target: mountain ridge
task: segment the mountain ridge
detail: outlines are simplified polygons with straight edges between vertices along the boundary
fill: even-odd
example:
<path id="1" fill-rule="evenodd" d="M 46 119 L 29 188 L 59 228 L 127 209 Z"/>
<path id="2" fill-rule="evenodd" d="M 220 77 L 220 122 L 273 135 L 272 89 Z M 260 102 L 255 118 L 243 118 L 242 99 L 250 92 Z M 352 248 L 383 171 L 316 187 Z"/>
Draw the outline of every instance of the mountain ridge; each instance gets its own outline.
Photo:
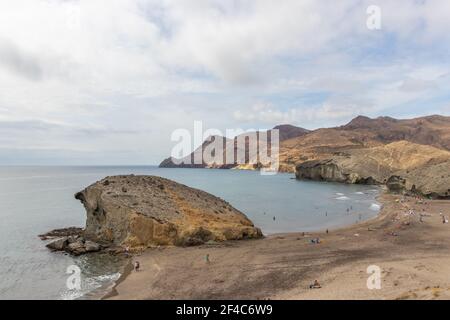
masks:
<path id="1" fill-rule="evenodd" d="M 402 179 L 409 179 L 401 185 L 403 189 L 410 192 L 415 191 L 421 193 L 416 184 L 408 181 L 417 180 L 411 174 L 412 170 L 422 177 L 424 181 L 430 181 L 421 186 L 423 193 L 440 197 L 450 197 L 450 183 L 447 178 L 450 168 L 445 165 L 450 162 L 450 116 L 431 115 L 410 119 L 397 119 L 390 117 L 371 118 L 364 116 L 357 116 L 345 125 L 328 128 L 321 128 L 310 130 L 285 124 L 274 127 L 280 129 L 279 160 L 279 171 L 286 172 L 295 172 L 298 178 L 305 178 L 352 183 L 373 183 L 386 184 L 391 176 L 400 175 Z M 259 169 L 263 166 L 258 162 L 259 158 L 254 159 L 246 152 L 245 164 L 216 164 L 187 165 L 187 167 L 205 168 L 240 169 Z M 390 168 L 385 163 L 396 162 L 396 157 L 405 162 L 420 162 L 419 166 L 405 169 L 406 165 Z M 172 159 L 168 158 L 161 163 L 160 167 L 186 167 L 186 165 L 174 165 Z M 236 155 L 237 151 L 236 137 L 227 143 L 225 149 L 233 148 Z M 379 175 L 378 168 L 384 168 L 383 175 Z M 366 155 L 371 155 L 370 160 Z"/>

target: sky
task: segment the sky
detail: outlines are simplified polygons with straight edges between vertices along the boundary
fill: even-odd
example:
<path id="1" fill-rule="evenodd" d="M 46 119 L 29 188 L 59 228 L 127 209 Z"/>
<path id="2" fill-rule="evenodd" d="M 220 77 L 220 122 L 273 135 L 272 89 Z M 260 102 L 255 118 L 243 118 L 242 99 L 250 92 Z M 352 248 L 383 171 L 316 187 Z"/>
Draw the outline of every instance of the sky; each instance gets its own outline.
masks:
<path id="1" fill-rule="evenodd" d="M 202 121 L 204 129 L 264 129 L 287 123 L 311 129 L 345 124 L 357 115 L 408 118 L 432 114 L 450 115 L 450 0 L 340 0 L 231 0 L 227 1 L 211 0 L 0 0 L 0 165 L 140 165 L 157 164 L 169 155 L 176 142 L 170 140 L 173 131 L 182 128 L 193 131 L 194 121 Z M 366 8 L 375 4 L 380 10 L 380 29 L 367 28 L 367 19 L 374 16 Z"/>

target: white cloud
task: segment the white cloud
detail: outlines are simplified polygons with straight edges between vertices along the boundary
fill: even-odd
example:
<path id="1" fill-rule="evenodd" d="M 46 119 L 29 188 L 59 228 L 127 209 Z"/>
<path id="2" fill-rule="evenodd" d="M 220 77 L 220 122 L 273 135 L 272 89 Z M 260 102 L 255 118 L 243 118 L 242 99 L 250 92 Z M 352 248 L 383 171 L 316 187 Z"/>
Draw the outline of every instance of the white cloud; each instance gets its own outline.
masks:
<path id="1" fill-rule="evenodd" d="M 180 127 L 191 128 L 193 120 L 201 120 L 219 128 L 239 127 L 236 121 L 270 124 L 293 122 L 303 125 L 319 126 L 325 123 L 336 123 L 359 113 L 377 114 L 420 99 L 432 99 L 449 91 L 449 58 L 442 55 L 450 44 L 449 26 L 450 3 L 444 0 L 426 1 L 403 0 L 395 1 L 378 0 L 378 4 L 382 9 L 382 31 L 373 32 L 366 28 L 366 8 L 372 1 L 349 0 L 343 1 L 290 0 L 280 1 L 157 0 L 18 0 L 0 2 L 0 119 L 4 136 L 0 142 L 0 148 L 22 148 L 45 147 L 122 155 L 116 159 L 127 162 L 156 162 L 170 152 L 170 131 Z M 321 101 L 309 101 L 312 92 L 324 96 Z M 36 133 L 37 123 L 44 126 Z"/>

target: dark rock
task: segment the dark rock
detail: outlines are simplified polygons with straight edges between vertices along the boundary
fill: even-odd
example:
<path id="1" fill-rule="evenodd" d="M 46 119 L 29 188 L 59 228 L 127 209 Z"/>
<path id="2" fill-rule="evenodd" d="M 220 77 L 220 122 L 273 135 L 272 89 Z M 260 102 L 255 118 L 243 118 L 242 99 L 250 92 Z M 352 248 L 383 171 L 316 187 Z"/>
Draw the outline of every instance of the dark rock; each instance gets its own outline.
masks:
<path id="1" fill-rule="evenodd" d="M 73 236 L 77 236 L 82 234 L 83 233 L 83 229 L 78 227 L 68 227 L 70 228 L 56 229 L 51 231 L 44 234 L 39 235 L 39 237 L 43 240 L 48 240 L 46 239 Z"/>
<path id="2" fill-rule="evenodd" d="M 399 176 L 393 175 L 395 176 L 392 176 L 387 180 L 386 185 L 388 187 L 389 191 L 395 193 L 399 193 L 405 191 L 406 184 L 406 180 L 403 178 Z"/>
<path id="3" fill-rule="evenodd" d="M 92 241 L 89 241 L 89 240 L 85 242 L 84 245 L 86 252 L 97 252 L 101 250 L 101 246 L 98 244 Z"/>
<path id="4" fill-rule="evenodd" d="M 68 244 L 65 249 L 68 252 L 76 256 L 83 254 L 87 252 L 83 242 L 74 242 L 69 244 Z"/>
<path id="5" fill-rule="evenodd" d="M 52 250 L 56 251 L 60 251 L 64 250 L 68 243 L 68 239 L 67 237 L 63 237 L 63 238 L 58 239 L 46 245 L 46 247 Z"/>

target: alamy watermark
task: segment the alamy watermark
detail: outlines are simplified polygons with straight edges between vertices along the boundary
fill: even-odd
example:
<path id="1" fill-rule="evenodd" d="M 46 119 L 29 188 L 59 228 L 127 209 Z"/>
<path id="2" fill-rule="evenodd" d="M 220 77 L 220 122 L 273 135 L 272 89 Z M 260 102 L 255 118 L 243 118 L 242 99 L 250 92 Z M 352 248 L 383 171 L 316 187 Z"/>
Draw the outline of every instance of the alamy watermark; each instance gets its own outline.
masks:
<path id="1" fill-rule="evenodd" d="M 379 266 L 375 265 L 370 265 L 369 267 L 368 265 L 366 272 L 370 275 L 367 280 L 367 288 L 370 290 L 380 290 L 381 288 L 381 269 Z"/>
<path id="2" fill-rule="evenodd" d="M 80 291 L 81 289 L 81 270 L 78 266 L 74 265 L 70 265 L 66 270 L 66 273 L 71 275 L 67 278 L 66 283 L 66 287 L 70 290 L 75 290 Z"/>
<path id="3" fill-rule="evenodd" d="M 368 16 L 366 21 L 366 25 L 369 30 L 380 30 L 382 26 L 382 19 L 381 10 L 380 6 L 375 5 L 371 5 L 367 8 L 366 12 Z"/>
<path id="4" fill-rule="evenodd" d="M 171 140 L 178 143 L 172 149 L 171 156 L 172 162 L 176 165 L 202 165 L 210 167 L 249 165 L 261 170 L 259 171 L 264 175 L 277 173 L 279 168 L 279 129 L 265 130 L 256 130 L 226 129 L 225 134 L 221 131 L 217 129 L 211 129 L 203 130 L 203 123 L 200 121 L 194 121 L 193 135 L 188 129 L 177 129 L 171 133 Z"/>

